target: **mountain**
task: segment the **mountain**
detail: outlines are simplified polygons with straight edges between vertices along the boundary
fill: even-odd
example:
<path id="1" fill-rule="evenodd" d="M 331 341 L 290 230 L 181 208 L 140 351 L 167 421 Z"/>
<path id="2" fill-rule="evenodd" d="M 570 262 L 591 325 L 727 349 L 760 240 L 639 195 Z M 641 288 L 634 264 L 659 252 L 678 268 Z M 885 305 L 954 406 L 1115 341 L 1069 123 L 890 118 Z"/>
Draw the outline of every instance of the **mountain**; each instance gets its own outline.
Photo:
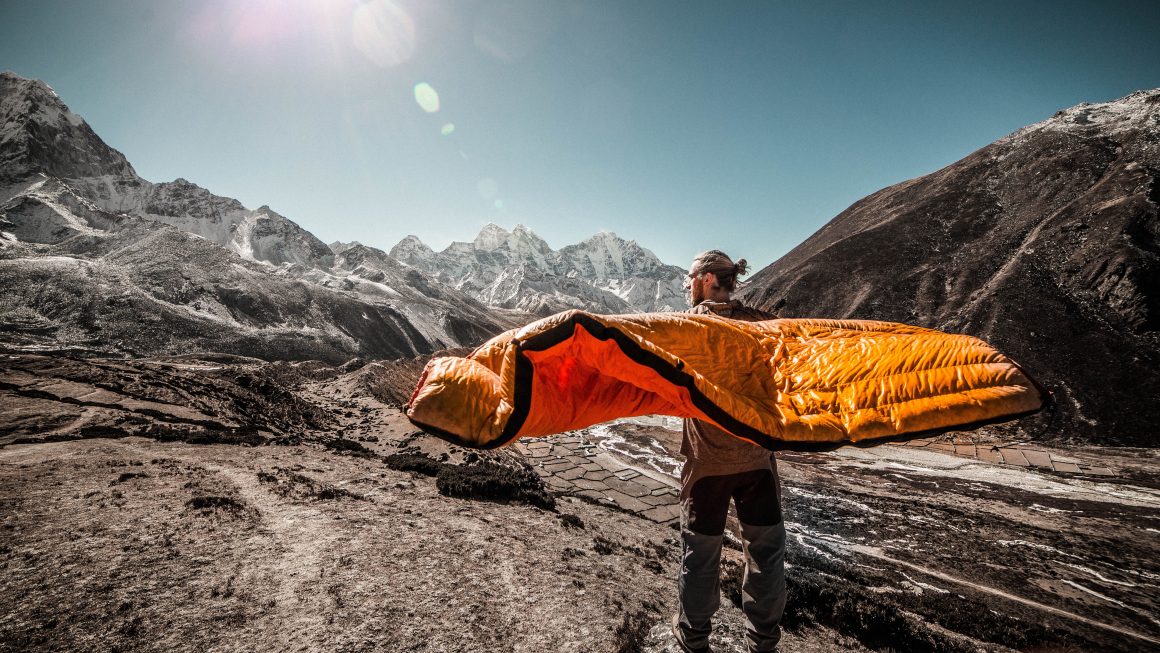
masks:
<path id="1" fill-rule="evenodd" d="M 472 242 L 455 242 L 439 253 L 413 235 L 405 237 L 389 251 L 392 257 L 468 294 L 489 306 L 507 308 L 543 316 L 574 307 L 600 313 L 620 313 L 681 310 L 687 307 L 683 289 L 684 271 L 680 268 L 662 263 L 651 251 L 608 232 L 602 232 L 580 243 L 553 251 L 545 241 L 525 226 L 519 224 L 510 232 L 495 224 L 487 224 Z"/>
<path id="2" fill-rule="evenodd" d="M 778 261 L 753 276 L 741 298 L 786 316 L 882 319 L 916 324 L 983 337 L 1009 354 L 1055 394 L 1056 408 L 1016 426 L 1029 436 L 1155 446 L 1155 427 L 1160 417 L 1160 89 L 1101 104 L 1081 104 L 1002 139 L 935 173 L 886 188 L 855 203 Z"/>
<path id="3" fill-rule="evenodd" d="M 246 258 L 278 264 L 285 262 L 326 266 L 332 253 L 326 245 L 298 225 L 264 206 L 250 211 L 234 199 L 217 196 L 183 179 L 157 185 L 140 178 L 123 155 L 103 142 L 79 115 L 74 114 L 46 84 L 7 73 L 0 73 L 0 187 L 8 185 L 10 194 L 22 182 L 38 176 L 67 181 L 71 189 L 98 209 L 115 214 L 129 214 L 166 223 L 233 250 Z"/>
<path id="4" fill-rule="evenodd" d="M 200 352 L 236 353 L 272 359 L 314 358 L 338 363 L 354 357 L 390 358 L 423 354 L 447 347 L 475 344 L 521 320 L 498 312 L 395 261 L 381 251 L 359 246 L 336 252 L 295 223 L 265 206 L 252 210 L 182 179 L 156 184 L 139 178 L 124 156 L 107 145 L 43 83 L 2 72 L 0 84 L 0 278 L 7 292 L 0 296 L 0 331 L 7 346 L 135 355 Z"/>
<path id="5" fill-rule="evenodd" d="M 122 154 L 105 144 L 80 117 L 70 111 L 51 88 L 39 81 L 26 79 L 4 71 L 0 76 L 0 184 L 16 182 L 38 173 L 57 178 L 76 178 L 110 176 L 131 178 L 136 176 L 132 167 Z"/>

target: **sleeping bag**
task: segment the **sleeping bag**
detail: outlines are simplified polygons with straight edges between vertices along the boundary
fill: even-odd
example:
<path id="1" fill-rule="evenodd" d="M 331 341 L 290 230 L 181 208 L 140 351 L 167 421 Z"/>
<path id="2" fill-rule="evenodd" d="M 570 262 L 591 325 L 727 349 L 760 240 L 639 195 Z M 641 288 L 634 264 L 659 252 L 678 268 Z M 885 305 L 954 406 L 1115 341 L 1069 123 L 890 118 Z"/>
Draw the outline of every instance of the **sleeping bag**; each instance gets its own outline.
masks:
<path id="1" fill-rule="evenodd" d="M 624 417 L 659 414 L 710 421 L 736 436 L 772 450 L 791 442 L 828 443 L 852 442 L 948 428 L 1032 412 L 1042 407 L 1048 395 L 1013 362 L 977 338 L 889 322 L 856 320 L 790 319 L 744 322 L 713 315 L 662 313 L 599 315 L 574 310 L 560 313 L 492 338 L 467 357 L 439 357 L 428 363 L 406 409 L 409 418 L 417 427 L 466 447 L 489 448 L 505 445 L 517 438 L 554 434 Z"/>

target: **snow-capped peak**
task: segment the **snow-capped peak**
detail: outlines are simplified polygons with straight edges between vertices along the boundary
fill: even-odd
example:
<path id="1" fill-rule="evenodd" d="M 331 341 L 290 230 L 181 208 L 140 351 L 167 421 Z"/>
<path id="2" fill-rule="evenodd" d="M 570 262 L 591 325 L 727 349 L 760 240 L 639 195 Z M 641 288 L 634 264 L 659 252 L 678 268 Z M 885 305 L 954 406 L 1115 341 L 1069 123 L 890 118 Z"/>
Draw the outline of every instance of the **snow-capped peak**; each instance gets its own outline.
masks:
<path id="1" fill-rule="evenodd" d="M 334 241 L 328 245 L 329 249 L 336 255 L 343 253 L 345 251 L 363 245 L 358 241 L 352 241 L 348 242 Z"/>
<path id="2" fill-rule="evenodd" d="M 415 265 L 428 260 L 435 256 L 435 252 L 420 239 L 414 235 L 408 235 L 388 251 L 391 257 L 409 265 Z"/>
<path id="3" fill-rule="evenodd" d="M 545 241 L 526 226 L 519 224 L 510 232 L 494 223 L 487 223 L 471 244 L 471 248 L 477 251 L 488 252 L 507 251 L 520 258 L 531 258 L 542 264 L 552 251 Z"/>
<path id="4" fill-rule="evenodd" d="M 64 122 L 76 127 L 85 123 L 82 118 L 69 110 L 54 90 L 42 81 L 24 78 L 10 71 L 0 72 L 0 104 L 3 108 L 3 113 L 8 114 L 13 108 L 19 111 L 18 115 L 26 121 L 46 125 L 53 125 Z"/>
<path id="5" fill-rule="evenodd" d="M 135 177 L 135 172 L 122 154 L 105 144 L 89 127 L 81 117 L 70 111 L 53 90 L 41 81 L 26 79 L 9 71 L 0 74 L 0 149 L 4 150 L 5 168 L 2 176 L 15 179 L 41 172 L 51 176 L 65 179 L 100 176 Z"/>
<path id="6" fill-rule="evenodd" d="M 509 247 L 512 251 L 527 254 L 532 254 L 538 257 L 545 256 L 551 253 L 551 249 L 545 241 L 529 228 L 521 224 L 517 224 L 515 228 L 511 233 L 508 242 Z"/>
<path id="7" fill-rule="evenodd" d="M 637 275 L 653 276 L 660 274 L 667 276 L 675 273 L 676 268 L 664 264 L 649 250 L 640 246 L 634 241 L 626 241 L 610 231 L 602 231 L 577 244 L 563 248 L 559 253 L 572 261 L 575 266 L 586 274 L 599 279 L 606 279 Z"/>
<path id="8" fill-rule="evenodd" d="M 481 230 L 472 243 L 477 249 L 490 250 L 498 249 L 502 244 L 506 242 L 512 233 L 493 223 L 487 223 Z"/>
<path id="9" fill-rule="evenodd" d="M 433 252 L 417 238 L 408 236 L 391 250 L 391 256 L 420 269 L 490 305 L 544 313 L 574 307 L 601 312 L 680 310 L 684 305 L 682 288 L 683 270 L 663 264 L 649 251 L 610 232 L 599 233 L 580 243 L 555 251 L 528 227 L 520 224 L 510 231 L 490 222 L 482 228 L 478 236 L 471 242 L 454 242 L 441 252 Z"/>

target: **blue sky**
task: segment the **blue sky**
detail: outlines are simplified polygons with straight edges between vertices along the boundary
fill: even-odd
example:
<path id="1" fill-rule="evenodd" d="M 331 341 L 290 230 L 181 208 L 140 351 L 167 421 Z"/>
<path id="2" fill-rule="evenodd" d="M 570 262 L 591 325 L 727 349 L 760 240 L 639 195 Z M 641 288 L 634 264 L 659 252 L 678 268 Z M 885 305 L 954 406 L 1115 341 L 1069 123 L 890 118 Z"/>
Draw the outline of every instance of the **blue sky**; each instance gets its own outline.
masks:
<path id="1" fill-rule="evenodd" d="M 605 229 L 639 242 L 669 262 L 683 267 L 695 252 L 714 246 L 763 267 L 792 248 L 853 202 L 883 187 L 934 171 L 1025 125 L 1079 102 L 1104 102 L 1160 83 L 1160 2 L 781 2 L 368 0 L 4 1 L 0 4 L 0 68 L 46 81 L 148 180 L 162 182 L 182 177 L 255 208 L 265 203 L 326 240 L 356 240 L 386 249 L 409 233 L 440 249 L 454 240 L 470 240 L 486 222 L 528 225 L 557 249 Z"/>

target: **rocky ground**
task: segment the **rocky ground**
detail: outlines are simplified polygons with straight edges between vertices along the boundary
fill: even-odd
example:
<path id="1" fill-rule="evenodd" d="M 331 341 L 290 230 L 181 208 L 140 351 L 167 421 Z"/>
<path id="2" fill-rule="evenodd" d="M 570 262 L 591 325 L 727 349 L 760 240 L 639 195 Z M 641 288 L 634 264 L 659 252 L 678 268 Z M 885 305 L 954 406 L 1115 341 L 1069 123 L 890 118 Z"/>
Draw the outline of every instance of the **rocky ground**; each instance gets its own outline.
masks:
<path id="1" fill-rule="evenodd" d="M 674 579 L 679 563 L 678 534 L 662 508 L 676 500 L 667 490 L 677 436 L 666 420 L 635 421 L 532 442 L 481 457 L 416 433 L 399 411 L 422 361 L 325 366 L 222 357 L 123 361 L 6 354 L 0 371 L 0 651 L 218 650 L 455 651 L 672 651 L 665 624 L 674 607 Z M 784 651 L 1160 651 L 1160 461 L 1150 449 L 1089 449 L 1066 451 L 1035 449 L 1110 475 L 996 462 L 948 444 L 779 454 L 789 542 L 790 603 Z M 730 546 L 724 567 L 723 604 L 713 641 L 717 651 L 742 651 L 742 618 L 737 607 L 741 552 Z M 625 500 L 659 497 L 635 511 Z"/>

